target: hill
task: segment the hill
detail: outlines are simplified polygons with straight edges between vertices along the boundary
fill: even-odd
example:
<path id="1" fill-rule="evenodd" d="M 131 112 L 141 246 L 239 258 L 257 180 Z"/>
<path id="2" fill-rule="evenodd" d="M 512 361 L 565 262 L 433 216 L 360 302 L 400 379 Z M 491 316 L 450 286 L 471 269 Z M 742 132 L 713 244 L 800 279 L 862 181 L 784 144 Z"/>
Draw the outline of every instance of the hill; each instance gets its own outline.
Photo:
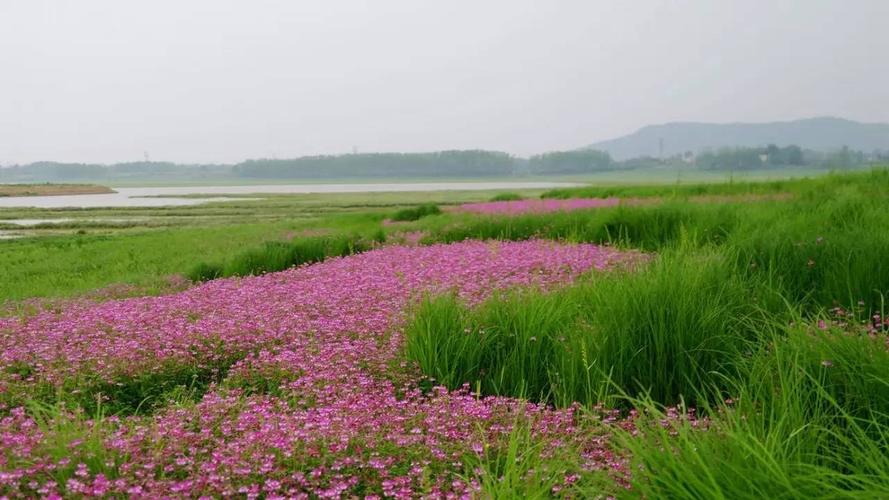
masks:
<path id="1" fill-rule="evenodd" d="M 595 149 L 608 152 L 617 160 L 646 156 L 670 156 L 688 151 L 697 152 L 725 147 L 756 147 L 770 144 L 785 145 L 794 144 L 806 149 L 817 151 L 832 151 L 847 146 L 852 149 L 868 152 L 876 150 L 889 150 L 889 123 L 864 123 L 833 117 L 818 117 L 791 121 L 764 123 L 730 123 L 724 124 L 689 122 L 677 122 L 647 126 L 629 135 L 592 144 L 581 149 Z"/>

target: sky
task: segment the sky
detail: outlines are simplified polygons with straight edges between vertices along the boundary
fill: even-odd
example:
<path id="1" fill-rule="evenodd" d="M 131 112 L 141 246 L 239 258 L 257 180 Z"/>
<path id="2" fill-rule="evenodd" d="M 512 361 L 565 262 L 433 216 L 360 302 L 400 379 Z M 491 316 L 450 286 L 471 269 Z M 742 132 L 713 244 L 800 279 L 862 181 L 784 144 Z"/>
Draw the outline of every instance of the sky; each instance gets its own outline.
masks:
<path id="1" fill-rule="evenodd" d="M 554 150 L 572 149 L 628 133 L 646 125 L 673 121 L 744 122 L 773 121 L 829 115 L 869 122 L 889 122 L 888 0 L 701 0 L 697 1 L 613 0 L 446 0 L 302 0 L 298 1 L 234 0 L 0 0 L 0 165 L 44 160 L 106 163 L 149 159 L 190 163 L 233 163 L 246 159 L 360 152 L 492 149 L 523 156 Z"/>

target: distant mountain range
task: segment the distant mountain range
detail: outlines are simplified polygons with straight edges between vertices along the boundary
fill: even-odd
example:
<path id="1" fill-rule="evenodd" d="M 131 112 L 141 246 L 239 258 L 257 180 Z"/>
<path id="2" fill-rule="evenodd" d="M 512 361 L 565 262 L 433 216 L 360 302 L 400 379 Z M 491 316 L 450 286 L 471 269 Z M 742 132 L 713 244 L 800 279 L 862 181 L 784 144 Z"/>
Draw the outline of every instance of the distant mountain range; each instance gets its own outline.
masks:
<path id="1" fill-rule="evenodd" d="M 661 154 L 668 156 L 689 151 L 696 153 L 706 149 L 716 149 L 724 147 L 754 147 L 772 144 L 783 146 L 794 144 L 806 149 L 818 151 L 834 151 L 844 146 L 869 153 L 877 149 L 889 151 L 889 123 L 862 123 L 835 117 L 818 117 L 782 122 L 760 123 L 728 123 L 724 124 L 685 122 L 677 122 L 646 126 L 634 133 L 621 137 L 592 144 L 580 149 L 594 149 L 606 151 L 616 160 L 645 156 L 657 157 Z"/>

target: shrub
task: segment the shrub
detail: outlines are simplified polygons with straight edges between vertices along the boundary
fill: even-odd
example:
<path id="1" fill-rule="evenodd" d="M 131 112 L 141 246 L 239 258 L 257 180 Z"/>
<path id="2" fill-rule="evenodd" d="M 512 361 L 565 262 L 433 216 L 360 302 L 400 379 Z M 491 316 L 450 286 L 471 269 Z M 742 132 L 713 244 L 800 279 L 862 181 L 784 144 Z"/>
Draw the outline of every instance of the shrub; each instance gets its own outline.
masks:
<path id="1" fill-rule="evenodd" d="M 492 197 L 489 201 L 493 202 L 510 201 L 517 201 L 522 200 L 525 198 L 518 193 L 508 192 L 503 192 L 505 193 L 500 193 Z"/>
<path id="2" fill-rule="evenodd" d="M 415 221 L 427 216 L 440 214 L 441 210 L 436 204 L 425 204 L 416 207 L 403 209 L 399 210 L 392 215 L 391 220 L 396 221 Z"/>

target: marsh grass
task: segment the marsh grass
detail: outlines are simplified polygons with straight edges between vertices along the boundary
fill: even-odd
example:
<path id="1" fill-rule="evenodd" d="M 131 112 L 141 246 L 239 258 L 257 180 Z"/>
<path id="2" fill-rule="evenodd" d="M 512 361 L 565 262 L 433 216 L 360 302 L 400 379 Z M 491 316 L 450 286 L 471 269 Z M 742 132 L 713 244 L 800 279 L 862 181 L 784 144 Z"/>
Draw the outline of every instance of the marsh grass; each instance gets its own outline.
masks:
<path id="1" fill-rule="evenodd" d="M 838 186 L 869 183 L 885 175 L 885 169 L 878 166 L 869 170 L 861 170 L 854 172 L 830 171 L 814 177 L 760 181 L 736 181 L 730 178 L 727 181 L 685 184 L 681 182 L 656 184 L 637 184 L 586 186 L 548 190 L 541 194 L 541 198 L 567 199 L 572 198 L 631 197 L 661 197 L 686 198 L 694 196 L 709 195 L 719 196 L 728 195 L 764 195 L 786 193 L 799 193 L 816 189 L 830 190 Z"/>
<path id="2" fill-rule="evenodd" d="M 505 291 L 471 308 L 451 295 L 427 297 L 410 312 L 405 333 L 405 354 L 436 382 L 455 389 L 467 384 L 479 393 L 516 396 L 566 407 L 576 402 L 635 408 L 641 415 L 632 431 L 614 425 L 613 450 L 632 460 L 632 490 L 613 489 L 610 494 L 632 498 L 888 498 L 889 492 L 889 348 L 885 330 L 863 327 L 877 311 L 885 318 L 884 297 L 889 290 L 889 231 L 885 231 L 889 170 L 821 179 L 754 185 L 598 188 L 569 192 L 563 196 L 664 196 L 663 204 L 496 218 L 452 213 L 418 219 L 415 227 L 428 230 L 427 242 L 480 239 L 525 239 L 538 237 L 640 248 L 657 252 L 653 260 L 632 270 L 595 274 L 573 285 L 546 293 L 534 290 Z M 54 283 L 71 290 L 96 282 L 108 266 L 85 257 L 122 258 L 117 276 L 138 276 L 207 259 L 192 272 L 195 280 L 267 272 L 365 250 L 381 239 L 379 214 L 352 217 L 331 234 L 261 244 L 236 254 L 231 250 L 291 226 L 239 227 L 239 245 L 221 247 L 226 229 L 188 233 L 158 232 L 157 242 L 146 236 L 51 239 L 40 243 L 11 243 L 4 257 L 14 281 L 29 275 L 11 273 L 26 251 L 47 247 L 30 258 L 46 260 L 47 271 L 34 288 L 4 284 L 4 294 L 52 289 Z M 138 416 L 197 401 L 213 384 L 276 397 L 284 375 L 270 372 L 251 377 L 225 377 L 236 356 L 205 369 L 192 362 L 171 364 L 148 374 L 107 380 L 89 376 L 69 380 L 62 386 L 7 385 L 0 399 L 9 408 L 24 404 L 42 432 L 51 437 L 42 445 L 53 460 L 70 456 L 73 464 L 52 471 L 59 485 L 71 478 L 78 460 L 91 472 L 113 478 L 121 459 L 103 447 L 110 415 Z M 484 498 L 551 497 L 559 473 L 577 466 L 568 452 L 550 456 L 527 426 L 515 425 L 505 441 L 479 455 L 464 457 L 467 479 L 478 479 Z M 704 194 L 774 193 L 792 192 L 790 200 L 700 205 L 683 198 Z M 171 246 L 182 245 L 184 255 L 172 263 L 148 263 L 138 256 L 138 242 L 154 245 L 150 255 L 171 255 Z M 53 274 L 52 255 L 73 267 L 66 276 L 80 274 L 75 286 Z M 666 405 L 694 406 L 704 420 L 676 419 Z M 32 367 L 20 363 L 3 368 L 23 381 L 35 373 Z M 192 246 L 200 233 L 212 238 L 210 256 Z M 591 497 L 604 490 L 579 485 L 568 494 Z M 838 319 L 825 313 L 838 305 L 857 314 Z"/>
<path id="3" fill-rule="evenodd" d="M 513 192 L 503 192 L 491 197 L 489 201 L 493 202 L 512 201 L 517 201 L 525 199 L 521 194 Z"/>
<path id="4" fill-rule="evenodd" d="M 614 445 L 633 459 L 632 497 L 663 498 L 881 498 L 889 497 L 889 415 L 886 411 L 889 391 L 889 357 L 884 340 L 835 331 L 818 331 L 776 325 L 769 329 L 759 351 L 743 362 L 732 384 L 733 399 L 702 407 L 711 417 L 707 431 L 686 421 L 667 426 L 660 424 L 665 418 L 664 408 L 648 397 L 629 399 L 646 416 L 634 432 L 619 431 Z"/>
<path id="5" fill-rule="evenodd" d="M 401 209 L 397 211 L 391 216 L 391 220 L 400 222 L 407 221 L 415 221 L 428 216 L 440 214 L 442 212 L 439 206 L 435 204 L 427 203 L 414 207 Z"/>
<path id="6" fill-rule="evenodd" d="M 8 407 L 20 406 L 29 401 L 39 405 L 60 405 L 83 411 L 85 415 L 97 418 L 101 415 L 127 416 L 136 415 L 149 415 L 171 404 L 199 400 L 214 383 L 218 382 L 225 376 L 227 368 L 219 369 L 204 369 L 182 364 L 172 364 L 150 373 L 144 373 L 132 376 L 120 376 L 107 380 L 95 375 L 85 374 L 67 379 L 60 385 L 41 383 L 20 387 L 13 385 L 8 387 L 0 401 Z"/>
<path id="7" fill-rule="evenodd" d="M 168 291 L 168 276 L 172 274 L 186 274 L 202 262 L 220 265 L 244 249 L 259 245 L 264 241 L 317 228 L 327 228 L 334 234 L 361 234 L 371 238 L 378 229 L 381 216 L 326 216 L 323 220 L 276 221 L 257 223 L 237 223 L 204 227 L 176 227 L 109 234 L 60 235 L 0 241 L 0 291 L 0 303 L 35 297 L 59 297 L 83 294 L 113 284 L 126 283 L 144 289 L 148 295 Z"/>
<path id="8" fill-rule="evenodd" d="M 102 474 L 108 479 L 112 480 L 118 477 L 118 469 L 124 457 L 107 447 L 105 442 L 113 427 L 106 420 L 101 405 L 92 418 L 88 418 L 79 408 L 72 409 L 62 404 L 48 404 L 32 401 L 27 404 L 28 413 L 37 427 L 44 437 L 39 444 L 41 454 L 51 460 L 57 466 L 47 469 L 51 479 L 64 490 L 69 480 L 75 477 L 78 466 L 85 466 L 87 472 L 92 475 Z M 10 457 L 14 464 L 21 457 Z"/>
<path id="9" fill-rule="evenodd" d="M 467 481 L 476 480 L 480 488 L 480 498 L 493 500 L 523 498 L 541 499 L 554 497 L 557 493 L 567 496 L 578 495 L 582 497 L 589 493 L 590 487 L 608 487 L 608 480 L 596 482 L 596 474 L 579 484 L 565 485 L 565 475 L 568 470 L 581 471 L 581 465 L 576 458 L 579 454 L 577 449 L 567 444 L 556 453 L 535 437 L 528 423 L 516 421 L 502 444 L 496 447 L 487 442 L 483 443 L 483 453 L 476 455 L 470 455 L 465 458 L 465 469 L 474 473 L 466 477 Z"/>
<path id="10" fill-rule="evenodd" d="M 726 245 L 735 249 L 739 271 L 766 277 L 790 300 L 807 305 L 811 310 L 838 305 L 848 308 L 861 302 L 870 310 L 878 310 L 881 305 L 882 297 L 889 289 L 889 264 L 885 257 L 889 252 L 889 231 L 883 230 L 886 205 L 885 200 L 841 197 L 808 204 L 802 203 L 787 207 L 777 207 L 771 221 L 766 222 L 764 217 L 759 217 L 760 225 L 749 224 L 746 228 L 731 235 Z"/>
<path id="11" fill-rule="evenodd" d="M 186 276 L 193 281 L 204 281 L 221 277 L 256 275 L 283 270 L 304 264 L 320 262 L 329 257 L 341 257 L 369 250 L 376 244 L 385 241 L 385 234 L 380 229 L 369 237 L 361 235 L 346 236 L 342 235 L 295 238 L 292 242 L 278 241 L 265 242 L 261 246 L 250 248 L 234 256 L 223 264 L 202 262 L 194 266 Z"/>
<path id="12" fill-rule="evenodd" d="M 560 239 L 574 242 L 607 243 L 655 251 L 676 243 L 683 238 L 694 238 L 702 244 L 722 242 L 738 223 L 737 214 L 727 206 L 706 206 L 677 203 L 668 203 L 655 206 L 622 206 L 546 214 L 529 214 L 506 217 L 484 215 L 467 217 L 457 223 L 431 228 L 425 242 L 454 242 L 469 239 L 493 239 L 522 240 L 534 238 Z"/>
<path id="13" fill-rule="evenodd" d="M 794 196 L 790 199 L 737 203 L 699 204 L 676 198 L 667 199 L 657 205 L 625 206 L 549 214 L 529 214 L 507 217 L 465 215 L 420 226 L 426 231 L 425 242 L 454 242 L 469 238 L 517 240 L 545 238 L 574 242 L 603 243 L 658 252 L 680 248 L 693 249 L 719 246 L 734 263 L 738 273 L 763 279 L 793 303 L 802 303 L 812 315 L 822 308 L 856 305 L 860 301 L 873 311 L 879 306 L 881 297 L 889 291 L 889 265 L 884 257 L 889 254 L 889 231 L 883 230 L 889 199 L 885 186 L 889 185 L 889 170 L 876 170 L 866 173 L 837 175 L 815 180 L 744 184 L 732 189 L 761 192 L 789 188 Z M 728 187 L 712 187 L 715 193 Z M 664 191 L 667 187 L 644 187 Z"/>
<path id="14" fill-rule="evenodd" d="M 754 279 L 745 279 L 734 274 L 732 266 L 715 251 L 694 253 L 672 252 L 635 271 L 592 276 L 580 284 L 548 293 L 532 290 L 497 295 L 476 307 L 468 307 L 449 295 L 429 298 L 419 305 L 406 329 L 406 355 L 418 363 L 424 373 L 453 389 L 467 383 L 487 394 L 521 396 L 566 406 L 576 401 L 591 405 L 608 398 L 611 384 L 630 394 L 648 393 L 654 400 L 668 404 L 697 397 L 701 384 L 719 384 L 724 379 L 716 373 L 724 373 L 755 338 L 758 324 L 766 320 L 765 310 L 781 311 L 785 304 Z"/>

